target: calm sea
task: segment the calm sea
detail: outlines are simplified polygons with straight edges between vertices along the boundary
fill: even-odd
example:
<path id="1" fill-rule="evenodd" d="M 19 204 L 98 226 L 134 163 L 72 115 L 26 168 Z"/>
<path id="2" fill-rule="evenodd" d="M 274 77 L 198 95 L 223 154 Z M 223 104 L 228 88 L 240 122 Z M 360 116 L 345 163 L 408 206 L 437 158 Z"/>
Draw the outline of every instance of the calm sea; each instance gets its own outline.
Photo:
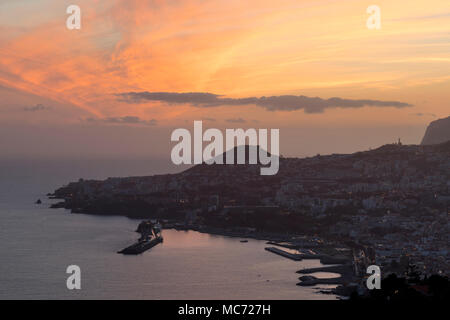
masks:
<path id="1" fill-rule="evenodd" d="M 315 260 L 295 262 L 265 251 L 266 242 L 249 239 L 249 243 L 241 243 L 239 239 L 187 231 L 163 230 L 164 242 L 139 256 L 122 256 L 115 252 L 134 242 L 138 236 L 134 231 L 139 221 L 121 217 L 101 217 L 70 213 L 63 209 L 48 209 L 51 202 L 44 195 L 69 181 L 75 181 L 79 178 L 105 178 L 111 176 L 143 175 L 175 170 L 165 166 L 166 161 L 136 160 L 83 160 L 79 159 L 27 160 L 2 159 L 0 163 L 0 299 L 336 299 L 333 295 L 317 294 L 319 287 L 307 288 L 296 286 L 299 275 L 294 272 L 302 268 L 320 266 L 320 262 Z M 74 264 L 81 268 L 81 290 L 70 291 L 66 287 L 66 267 Z M 39 198 L 43 200 L 42 206 L 33 203 Z"/>

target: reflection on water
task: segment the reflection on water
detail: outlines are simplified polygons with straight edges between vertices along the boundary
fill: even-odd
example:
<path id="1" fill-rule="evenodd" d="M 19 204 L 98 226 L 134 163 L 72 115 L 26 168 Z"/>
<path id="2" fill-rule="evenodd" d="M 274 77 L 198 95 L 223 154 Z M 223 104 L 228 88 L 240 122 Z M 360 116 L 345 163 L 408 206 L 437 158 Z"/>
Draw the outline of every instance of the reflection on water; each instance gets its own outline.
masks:
<path id="1" fill-rule="evenodd" d="M 309 276 L 313 276 L 320 279 L 333 278 L 337 278 L 341 276 L 341 275 L 337 273 L 325 272 L 317 272 L 308 274 Z"/>

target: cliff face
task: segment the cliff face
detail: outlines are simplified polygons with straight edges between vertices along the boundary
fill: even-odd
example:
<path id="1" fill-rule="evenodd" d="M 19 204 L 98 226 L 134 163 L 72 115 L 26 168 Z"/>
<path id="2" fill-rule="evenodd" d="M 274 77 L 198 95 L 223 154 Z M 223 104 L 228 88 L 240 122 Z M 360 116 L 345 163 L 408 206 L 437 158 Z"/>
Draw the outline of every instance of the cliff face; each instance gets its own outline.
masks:
<path id="1" fill-rule="evenodd" d="M 446 117 L 448 118 L 439 119 L 432 122 L 428 126 L 424 136 L 421 144 L 424 145 L 437 144 L 445 142 L 450 140 L 450 117 Z"/>

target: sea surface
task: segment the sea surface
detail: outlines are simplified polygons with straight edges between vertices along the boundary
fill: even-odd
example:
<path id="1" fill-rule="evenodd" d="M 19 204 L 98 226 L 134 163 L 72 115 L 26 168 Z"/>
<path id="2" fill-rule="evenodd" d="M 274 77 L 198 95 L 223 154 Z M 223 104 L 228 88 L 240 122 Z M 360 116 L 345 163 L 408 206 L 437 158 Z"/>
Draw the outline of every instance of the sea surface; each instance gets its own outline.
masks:
<path id="1" fill-rule="evenodd" d="M 335 295 L 326 295 L 317 293 L 320 288 L 330 288 L 325 286 L 307 288 L 296 286 L 300 275 L 295 273 L 298 269 L 321 266 L 318 260 L 293 261 L 263 250 L 267 246 L 264 241 L 249 239 L 248 243 L 240 243 L 241 239 L 186 231 L 163 230 L 164 242 L 139 256 L 125 256 L 115 253 L 137 240 L 138 236 L 134 231 L 140 221 L 116 216 L 95 216 L 71 213 L 63 209 L 48 209 L 53 200 L 48 200 L 44 195 L 71 181 L 75 181 L 79 178 L 96 178 L 101 179 L 111 176 L 144 175 L 177 171 L 172 167 L 167 167 L 164 160 L 134 159 L 0 159 L 0 299 L 336 299 Z M 78 265 L 81 269 L 81 290 L 68 290 L 66 286 L 67 277 L 66 270 L 69 265 Z M 321 273 L 315 276 L 327 277 L 336 275 Z M 44 202 L 40 205 L 33 203 L 39 198 Z"/>

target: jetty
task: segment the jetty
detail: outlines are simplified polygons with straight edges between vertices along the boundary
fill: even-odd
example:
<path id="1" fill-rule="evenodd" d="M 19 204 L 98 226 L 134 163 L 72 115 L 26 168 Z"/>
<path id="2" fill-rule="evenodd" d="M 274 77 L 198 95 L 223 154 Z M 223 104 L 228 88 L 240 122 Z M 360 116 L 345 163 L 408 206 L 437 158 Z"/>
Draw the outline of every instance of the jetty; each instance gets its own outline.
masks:
<path id="1" fill-rule="evenodd" d="M 266 247 L 265 250 L 277 254 L 286 258 L 288 258 L 295 261 L 301 261 L 302 259 L 302 257 L 300 253 L 298 254 L 288 252 L 275 247 Z"/>
<path id="2" fill-rule="evenodd" d="M 324 254 L 314 253 L 292 253 L 282 249 L 274 247 L 266 247 L 265 250 L 295 261 L 300 261 L 304 259 L 318 259 L 323 264 L 339 264 L 348 263 L 349 259 L 344 257 L 336 257 Z"/>
<path id="3" fill-rule="evenodd" d="M 337 273 L 341 275 L 339 277 L 329 278 L 318 278 L 311 275 L 303 276 L 299 277 L 300 282 L 296 285 L 303 286 L 311 286 L 321 284 L 342 285 L 351 282 L 353 278 L 353 270 L 351 264 L 345 264 L 345 265 L 323 266 L 325 267 L 307 268 L 296 271 L 300 274 L 310 274 L 318 272 L 322 272 Z"/>
<path id="4" fill-rule="evenodd" d="M 332 273 L 347 274 L 351 275 L 353 273 L 352 268 L 353 267 L 349 264 L 345 265 L 325 266 L 324 267 L 308 268 L 302 269 L 297 271 L 297 273 L 302 274 L 309 274 L 319 272 L 327 272 Z"/>
<path id="5" fill-rule="evenodd" d="M 150 221 L 142 221 L 139 225 L 136 232 L 140 232 L 141 236 L 137 242 L 126 248 L 118 252 L 119 254 L 130 255 L 135 255 L 140 254 L 157 245 L 158 244 L 163 242 L 163 238 L 161 234 L 161 226 L 157 223 L 153 223 Z"/>
<path id="6" fill-rule="evenodd" d="M 348 282 L 348 279 L 345 278 L 341 276 L 340 277 L 330 278 L 317 278 L 313 276 L 303 276 L 298 279 L 302 281 L 296 284 L 299 286 L 312 286 L 320 284 L 336 285 L 340 285 L 344 284 Z"/>

